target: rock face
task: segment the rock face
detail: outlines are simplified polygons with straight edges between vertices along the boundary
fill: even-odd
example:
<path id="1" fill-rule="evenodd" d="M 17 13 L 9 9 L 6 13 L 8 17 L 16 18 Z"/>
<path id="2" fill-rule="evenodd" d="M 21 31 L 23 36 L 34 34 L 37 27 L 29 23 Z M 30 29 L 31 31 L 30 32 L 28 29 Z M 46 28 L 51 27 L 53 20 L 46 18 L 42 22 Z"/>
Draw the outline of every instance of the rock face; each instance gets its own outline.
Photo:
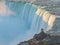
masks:
<path id="1" fill-rule="evenodd" d="M 39 34 L 35 34 L 33 38 L 37 40 L 41 40 L 45 38 L 46 36 L 47 38 L 47 34 L 42 30 L 41 31 Z"/>
<path id="2" fill-rule="evenodd" d="M 17 45 L 39 45 L 39 42 L 45 38 L 46 36 L 47 38 L 47 33 L 46 35 L 42 29 L 41 33 L 37 34 L 34 35 L 33 39 L 26 41 L 22 42 L 19 44 Z"/>
<path id="3" fill-rule="evenodd" d="M 22 42 L 19 44 L 17 45 L 28 45 L 30 44 L 26 41 L 25 41 L 23 42 Z"/>
<path id="4" fill-rule="evenodd" d="M 17 45 L 60 45 L 60 36 L 56 36 L 52 35 L 54 36 L 46 34 L 43 30 L 38 34 L 35 34 L 33 38 L 27 41 L 22 42 L 19 44 Z"/>

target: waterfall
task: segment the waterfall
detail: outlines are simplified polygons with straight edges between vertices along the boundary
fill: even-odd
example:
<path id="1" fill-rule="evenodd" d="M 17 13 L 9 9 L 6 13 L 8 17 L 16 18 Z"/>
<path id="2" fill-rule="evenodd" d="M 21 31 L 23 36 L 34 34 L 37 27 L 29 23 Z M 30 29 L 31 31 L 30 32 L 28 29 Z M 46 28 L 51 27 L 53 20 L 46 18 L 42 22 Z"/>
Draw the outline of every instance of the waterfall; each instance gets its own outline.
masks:
<path id="1" fill-rule="evenodd" d="M 24 6 L 22 14 L 22 20 L 23 18 L 26 22 L 27 21 L 29 14 L 31 6 L 32 5 L 28 3 L 27 2 Z"/>
<path id="2" fill-rule="evenodd" d="M 32 6 L 31 7 L 29 14 L 27 22 L 28 20 L 28 27 L 30 28 L 35 15 L 35 13 L 37 9 L 36 7 Z"/>
<path id="3" fill-rule="evenodd" d="M 33 4 L 28 3 L 27 2 L 24 6 L 22 13 L 22 17 L 21 17 L 26 23 L 27 28 L 30 30 L 35 30 L 36 32 L 36 33 L 40 31 L 42 27 L 44 30 L 45 32 L 49 26 L 48 27 L 48 22 L 50 15 L 48 12 L 40 8 L 39 14 L 36 14 L 37 9 L 38 10 L 37 6 L 33 6 Z M 40 16 L 39 17 L 39 15 L 40 15 Z M 47 21 L 47 22 L 46 23 L 46 21 Z"/>
<path id="4" fill-rule="evenodd" d="M 36 11 L 39 9 L 37 8 L 38 6 L 35 6 L 33 4 L 30 4 L 30 3 L 23 3 L 21 2 L 21 3 L 18 3 L 19 5 L 17 5 L 16 3 L 13 3 L 11 4 L 11 3 L 7 4 L 10 7 L 10 10 L 12 8 L 13 11 L 15 11 L 19 15 L 20 18 L 25 21 L 26 24 L 26 26 L 28 29 L 32 29 L 33 28 L 34 30 L 40 30 L 41 28 L 44 28 L 44 30 L 47 28 L 48 28 L 48 24 L 44 20 L 43 18 L 45 17 L 46 18 L 46 15 L 48 17 L 47 19 L 44 19 L 47 20 L 49 17 L 48 17 L 49 14 L 48 14 L 48 12 L 46 13 L 46 11 L 40 8 L 40 12 L 39 12 L 39 15 L 36 14 Z M 44 16 L 39 16 L 39 15 L 44 15 Z M 13 8 L 13 7 L 16 7 L 16 8 Z M 11 7 L 10 5 L 12 5 Z M 33 28 L 33 27 L 35 27 Z M 13 4 L 13 5 L 12 5 Z M 19 6 L 20 5 L 20 6 Z M 35 29 L 34 29 L 35 28 Z"/>
<path id="5" fill-rule="evenodd" d="M 5 5 L 9 10 L 10 11 L 16 13 L 14 14 L 10 14 L 6 16 L 0 16 L 0 35 L 1 39 L 0 37 L 0 43 L 2 41 L 2 44 L 6 45 L 9 45 L 11 43 L 15 43 L 20 42 L 23 40 L 23 41 L 26 40 L 31 39 L 31 36 L 32 38 L 35 34 L 40 33 L 41 28 L 43 28 L 45 32 L 48 28 L 49 29 L 50 26 L 50 30 L 52 26 L 55 19 L 55 16 L 50 16 L 52 15 L 47 12 L 45 12 L 47 11 L 43 9 L 38 6 L 37 6 L 33 4 L 21 2 L 8 2 L 10 1 L 6 2 L 7 3 L 3 4 L 3 8 L 1 9 L 3 9 Z M 16 44 L 12 44 L 14 45 Z M 0 3 L 0 5 L 1 5 L 1 4 Z M 15 42 L 15 41 L 16 41 L 17 42 Z M 7 44 L 7 43 L 8 43 L 9 44 Z M 1 45 L 1 44 L 0 44 L 0 45 Z"/>

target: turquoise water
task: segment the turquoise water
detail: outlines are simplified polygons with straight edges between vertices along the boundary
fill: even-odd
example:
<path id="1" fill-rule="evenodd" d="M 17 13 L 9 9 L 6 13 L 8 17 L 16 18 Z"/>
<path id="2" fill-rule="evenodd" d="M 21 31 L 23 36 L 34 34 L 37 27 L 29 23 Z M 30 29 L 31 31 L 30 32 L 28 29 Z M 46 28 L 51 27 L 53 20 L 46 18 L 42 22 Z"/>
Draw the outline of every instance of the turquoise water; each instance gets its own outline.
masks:
<path id="1" fill-rule="evenodd" d="M 6 2 L 5 5 L 6 6 L 10 9 L 9 10 L 13 11 L 15 14 L 9 14 L 6 16 L 0 16 L 0 21 L 1 19 L 0 24 L 0 45 L 15 45 L 22 41 L 27 40 L 33 37 L 34 34 L 39 33 L 41 28 L 43 27 L 45 29 L 49 26 L 42 20 L 42 16 L 38 16 L 36 13 L 37 9 L 38 8 L 29 3 L 15 2 Z"/>

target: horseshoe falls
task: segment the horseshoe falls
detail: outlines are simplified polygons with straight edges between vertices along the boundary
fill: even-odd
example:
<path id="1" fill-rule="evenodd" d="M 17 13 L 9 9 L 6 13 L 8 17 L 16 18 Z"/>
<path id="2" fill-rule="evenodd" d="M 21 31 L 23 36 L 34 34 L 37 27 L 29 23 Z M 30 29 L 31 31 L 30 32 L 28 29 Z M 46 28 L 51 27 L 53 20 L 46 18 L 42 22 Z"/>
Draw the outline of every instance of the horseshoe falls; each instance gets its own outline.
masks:
<path id="1" fill-rule="evenodd" d="M 50 12 L 46 11 L 38 6 L 33 4 L 21 2 L 9 2 L 5 1 L 7 2 L 0 2 L 0 7 L 3 7 L 1 8 L 0 9 L 0 45 L 17 45 L 19 42 L 30 39 L 31 38 L 35 35 L 33 34 L 36 34 L 40 32 L 41 28 L 43 28 L 45 32 L 51 29 L 55 20 L 55 16 L 48 13 Z M 53 19 L 52 20 L 52 18 L 53 18 Z"/>

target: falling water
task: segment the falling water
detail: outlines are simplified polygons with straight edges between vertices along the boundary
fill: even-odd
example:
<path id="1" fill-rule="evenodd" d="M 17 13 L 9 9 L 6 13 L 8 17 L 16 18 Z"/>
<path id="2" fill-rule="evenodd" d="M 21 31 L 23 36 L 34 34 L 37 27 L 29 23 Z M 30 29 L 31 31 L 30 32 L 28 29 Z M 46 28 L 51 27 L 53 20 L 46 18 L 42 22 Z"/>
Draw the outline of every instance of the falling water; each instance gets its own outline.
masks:
<path id="1" fill-rule="evenodd" d="M 27 2 L 24 6 L 22 14 L 22 20 L 23 18 L 26 22 L 27 21 L 29 14 L 31 6 L 32 5 L 28 3 Z"/>
<path id="2" fill-rule="evenodd" d="M 44 14 L 45 12 L 45 11 L 37 6 L 29 3 L 23 3 L 23 2 L 6 2 L 6 4 L 5 5 L 12 11 L 15 13 L 15 15 L 13 15 L 12 14 L 8 16 L 0 16 L 1 19 L 0 20 L 3 20 L 2 24 L 0 24 L 0 30 L 2 33 L 0 33 L 2 36 L 0 36 L 1 38 L 2 36 L 6 36 L 4 38 L 2 38 L 2 43 L 5 43 L 3 42 L 4 41 L 6 42 L 6 45 L 7 45 L 8 42 L 8 44 L 11 43 L 11 41 L 14 42 L 15 39 L 16 43 L 22 41 L 24 39 L 24 40 L 27 40 L 27 38 L 29 39 L 29 38 L 33 37 L 34 34 L 39 33 L 42 27 L 44 29 L 44 31 L 46 31 L 46 29 L 50 26 L 50 24 L 52 25 L 52 24 L 54 20 L 53 19 L 51 24 L 51 21 L 48 20 L 51 20 L 51 19 L 47 20 L 49 18 L 50 18 L 48 13 Z M 3 29 L 1 28 L 3 26 Z M 45 17 L 47 16 L 48 18 Z M 47 22 L 45 22 L 47 20 Z M 48 15 L 45 14 L 48 14 Z M 39 11 L 38 10 L 39 9 Z M 43 16 L 43 15 L 45 15 Z M 1 23 L 1 21 L 0 22 Z M 4 26 L 6 26 L 4 27 Z M 2 31 L 2 30 L 4 30 Z M 5 31 L 3 32 L 3 31 Z M 6 33 L 6 32 L 8 32 Z M 37 13 L 36 13 L 37 12 Z M 49 21 L 49 22 L 48 21 Z M 48 25 L 49 24 L 49 25 Z M 6 30 L 5 30 L 6 29 Z M 16 40 L 17 40 L 17 41 Z M 14 44 L 13 44 L 14 45 Z"/>

